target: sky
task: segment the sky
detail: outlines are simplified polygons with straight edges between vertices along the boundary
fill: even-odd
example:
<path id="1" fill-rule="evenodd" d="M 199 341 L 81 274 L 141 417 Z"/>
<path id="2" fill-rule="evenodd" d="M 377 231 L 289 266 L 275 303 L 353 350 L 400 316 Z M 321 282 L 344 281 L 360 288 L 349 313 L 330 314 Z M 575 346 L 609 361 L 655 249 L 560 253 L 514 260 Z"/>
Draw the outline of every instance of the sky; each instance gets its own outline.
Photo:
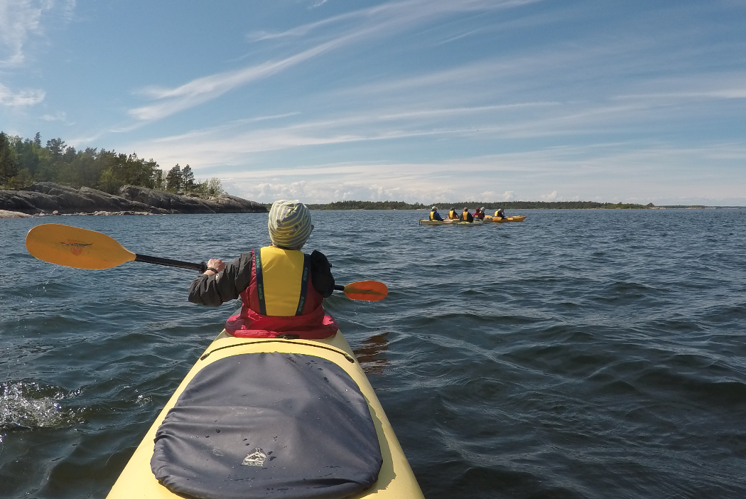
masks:
<path id="1" fill-rule="evenodd" d="M 42 143 L 58 137 L 77 149 L 92 147 L 154 159 L 164 170 L 189 164 L 198 179 L 219 178 L 228 193 L 263 203 L 286 198 L 312 203 L 352 200 L 423 202 L 474 201 L 582 201 L 746 206 L 746 0 L 389 0 L 154 1 L 130 0 L 0 0 L 0 131 L 30 139 L 40 132 Z"/>

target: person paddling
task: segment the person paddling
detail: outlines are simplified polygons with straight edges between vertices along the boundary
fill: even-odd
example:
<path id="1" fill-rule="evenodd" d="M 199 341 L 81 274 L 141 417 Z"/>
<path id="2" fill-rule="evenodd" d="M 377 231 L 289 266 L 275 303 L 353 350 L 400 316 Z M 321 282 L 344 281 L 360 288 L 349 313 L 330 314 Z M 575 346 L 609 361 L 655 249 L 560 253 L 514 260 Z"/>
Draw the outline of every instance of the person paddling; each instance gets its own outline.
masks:
<path id="1" fill-rule="evenodd" d="M 494 217 L 496 218 L 503 219 L 507 218 L 504 213 L 504 209 L 500 208 L 495 213 Z"/>
<path id="2" fill-rule="evenodd" d="M 430 220 L 433 221 L 443 221 L 443 219 L 439 213 L 437 207 L 433 206 L 430 213 Z"/>
<path id="3" fill-rule="evenodd" d="M 473 217 L 470 212 L 469 214 L 468 207 L 464 207 L 461 217 L 460 221 L 473 222 Z"/>
<path id="4" fill-rule="evenodd" d="M 310 212 L 304 204 L 296 200 L 292 201 L 279 200 L 272 204 L 268 219 L 268 228 L 271 245 L 242 254 L 227 265 L 220 259 L 209 259 L 207 270 L 193 281 L 189 290 L 189 301 L 206 306 L 217 306 L 240 297 L 243 303 L 239 313 L 230 317 L 225 326 L 226 332 L 237 337 L 283 337 L 322 338 L 334 335 L 338 329 L 338 324 L 322 307 L 323 298 L 329 297 L 334 289 L 335 281 L 331 271 L 332 266 L 325 255 L 318 251 L 313 251 L 310 256 L 301 251 L 313 229 Z"/>
<path id="5" fill-rule="evenodd" d="M 448 213 L 448 219 L 453 220 L 458 220 L 459 218 L 459 216 L 454 207 L 452 207 Z"/>

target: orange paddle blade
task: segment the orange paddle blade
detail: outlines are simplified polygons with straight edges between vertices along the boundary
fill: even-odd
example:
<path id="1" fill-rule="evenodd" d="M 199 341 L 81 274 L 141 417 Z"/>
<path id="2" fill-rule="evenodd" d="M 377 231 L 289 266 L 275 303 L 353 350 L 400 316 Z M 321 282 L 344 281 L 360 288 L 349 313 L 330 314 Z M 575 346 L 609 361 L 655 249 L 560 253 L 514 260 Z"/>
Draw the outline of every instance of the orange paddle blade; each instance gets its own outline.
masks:
<path id="1" fill-rule="evenodd" d="M 126 249 L 118 242 L 112 238 L 98 232 L 59 224 L 42 224 L 31 229 L 28 233 L 26 239 L 26 247 L 30 254 L 40 260 L 64 266 L 82 269 L 106 269 L 114 267 L 126 262 L 135 260 L 136 255 Z"/>
<path id="2" fill-rule="evenodd" d="M 344 287 L 344 292 L 347 297 L 354 300 L 371 301 L 379 301 L 384 299 L 388 293 L 388 288 L 384 283 L 377 281 L 358 281 L 345 286 Z"/>

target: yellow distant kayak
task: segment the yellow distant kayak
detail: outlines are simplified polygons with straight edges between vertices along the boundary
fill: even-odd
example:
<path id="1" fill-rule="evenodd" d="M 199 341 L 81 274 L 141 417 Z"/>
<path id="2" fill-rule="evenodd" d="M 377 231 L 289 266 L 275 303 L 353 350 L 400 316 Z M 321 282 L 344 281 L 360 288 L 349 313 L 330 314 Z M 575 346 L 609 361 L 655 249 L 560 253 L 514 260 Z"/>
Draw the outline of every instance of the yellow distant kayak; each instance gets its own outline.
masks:
<path id="1" fill-rule="evenodd" d="M 341 332 L 326 339 L 240 338 L 229 336 L 223 331 L 212 343 L 186 376 L 151 427 L 108 495 L 109 499 L 198 497 L 208 499 L 259 498 L 310 498 L 328 497 L 394 499 L 424 497 L 409 464 L 374 391 Z"/>
<path id="2" fill-rule="evenodd" d="M 503 218 L 494 217 L 486 216 L 484 221 L 490 221 L 494 223 L 517 222 L 521 222 L 525 220 L 527 216 L 514 216 Z"/>
<path id="3" fill-rule="evenodd" d="M 481 225 L 485 222 L 482 220 L 476 219 L 472 222 L 468 222 L 459 220 L 452 220 L 448 219 L 441 221 L 425 219 L 419 219 L 419 225 L 451 225 L 468 226 Z"/>

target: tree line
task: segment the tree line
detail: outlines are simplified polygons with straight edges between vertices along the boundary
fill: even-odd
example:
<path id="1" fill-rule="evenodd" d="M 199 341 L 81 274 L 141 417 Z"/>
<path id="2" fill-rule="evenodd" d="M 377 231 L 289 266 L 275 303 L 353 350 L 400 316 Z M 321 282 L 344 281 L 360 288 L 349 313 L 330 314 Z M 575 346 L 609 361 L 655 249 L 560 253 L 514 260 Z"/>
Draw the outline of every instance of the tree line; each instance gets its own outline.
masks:
<path id="1" fill-rule="evenodd" d="M 48 181 L 78 187 L 90 187 L 116 195 L 123 185 L 133 185 L 172 192 L 191 193 L 206 196 L 216 196 L 224 193 L 220 179 L 214 178 L 200 182 L 196 180 L 190 165 L 181 167 L 178 163 L 167 172 L 160 168 L 156 161 L 139 158 L 136 153 L 126 154 L 94 148 L 78 150 L 58 138 L 49 140 L 42 146 L 40 134 L 36 134 L 33 140 L 8 135 L 0 131 L 0 189 L 22 189 L 36 182 Z"/>
<path id="2" fill-rule="evenodd" d="M 439 210 L 446 211 L 453 207 L 460 213 L 465 206 L 470 208 L 471 212 L 477 207 L 489 207 L 493 209 L 501 208 L 506 209 L 644 209 L 654 207 L 652 203 L 646 205 L 627 203 L 605 203 L 586 201 L 563 201 L 553 202 L 531 201 L 516 201 L 506 202 L 502 201 L 482 202 L 467 201 L 428 204 L 416 203 L 408 203 L 396 201 L 339 201 L 325 204 L 308 204 L 309 209 L 316 210 L 420 210 L 424 209 L 428 210 L 435 205 Z"/>

